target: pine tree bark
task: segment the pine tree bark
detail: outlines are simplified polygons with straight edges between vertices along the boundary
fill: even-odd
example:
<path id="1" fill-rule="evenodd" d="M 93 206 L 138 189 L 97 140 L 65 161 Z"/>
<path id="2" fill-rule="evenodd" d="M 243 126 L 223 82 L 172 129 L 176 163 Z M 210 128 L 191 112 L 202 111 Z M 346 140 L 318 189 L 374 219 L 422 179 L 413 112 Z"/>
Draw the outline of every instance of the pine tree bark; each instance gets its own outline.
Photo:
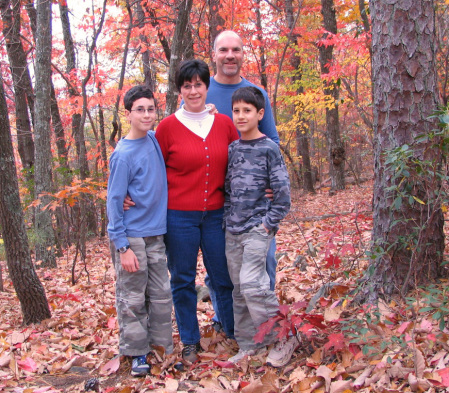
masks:
<path id="1" fill-rule="evenodd" d="M 345 186 L 344 170 L 346 157 L 345 156 L 345 149 L 340 134 L 338 105 L 339 93 L 339 89 L 335 81 L 324 81 L 324 94 L 332 100 L 332 106 L 326 105 L 326 129 L 328 148 L 329 172 L 331 179 L 331 190 L 343 190 Z M 323 25 L 326 32 L 323 34 L 323 40 L 329 38 L 330 34 L 337 34 L 337 28 L 336 13 L 334 4 L 334 0 L 321 0 L 321 12 L 323 16 Z M 325 76 L 330 73 L 330 66 L 333 61 L 333 45 L 328 45 L 321 43 L 319 47 L 321 74 Z"/>
<path id="2" fill-rule="evenodd" d="M 46 0 L 39 0 L 37 4 L 36 66 L 35 70 L 36 80 L 35 91 L 36 95 L 35 108 L 35 197 L 40 200 L 40 204 L 35 208 L 36 261 L 42 261 L 41 267 L 56 267 L 56 262 L 54 250 L 55 240 L 52 224 L 52 215 L 50 209 L 44 209 L 51 199 L 44 194 L 52 192 L 52 160 L 50 130 L 51 104 L 51 2 Z"/>
<path id="3" fill-rule="evenodd" d="M 11 138 L 8 112 L 3 85 L 3 80 L 0 73 L 0 169 L 1 173 L 0 180 L 0 224 L 6 252 L 8 270 L 15 290 L 20 301 L 24 324 L 36 323 L 51 317 L 50 311 L 44 289 L 36 273 L 32 262 L 20 199 L 14 155 Z"/>
<path id="4" fill-rule="evenodd" d="M 389 296 L 399 291 L 403 296 L 413 287 L 433 281 L 444 273 L 441 265 L 444 249 L 443 216 L 439 203 L 435 198 L 441 187 L 440 178 L 429 173 L 418 174 L 412 162 L 433 162 L 437 171 L 442 161 L 442 153 L 435 140 L 414 139 L 419 135 L 427 134 L 438 128 L 437 119 L 429 118 L 438 108 L 438 93 L 435 62 L 435 13 L 433 0 L 398 1 L 384 0 L 370 0 L 372 23 L 373 45 L 374 117 L 375 143 L 375 176 L 373 206 L 373 259 L 369 270 L 371 274 L 366 278 L 367 284 L 360 298 L 373 304 L 380 295 Z M 404 145 L 409 145 L 412 155 L 406 163 L 409 167 L 409 176 L 402 179 L 391 167 L 386 165 L 386 153 Z M 408 193 L 401 205 L 394 202 L 399 194 L 394 190 L 399 189 Z M 407 197 L 417 198 L 424 203 L 409 203 Z"/>

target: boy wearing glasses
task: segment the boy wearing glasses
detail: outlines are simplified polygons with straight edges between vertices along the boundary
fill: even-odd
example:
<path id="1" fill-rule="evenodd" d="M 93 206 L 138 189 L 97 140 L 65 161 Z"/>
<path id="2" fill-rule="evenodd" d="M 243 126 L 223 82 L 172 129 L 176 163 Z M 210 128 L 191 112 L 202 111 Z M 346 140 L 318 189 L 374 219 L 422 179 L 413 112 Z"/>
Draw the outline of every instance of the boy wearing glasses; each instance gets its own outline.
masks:
<path id="1" fill-rule="evenodd" d="M 155 100 L 152 92 L 147 86 L 135 86 L 126 93 L 124 99 L 125 113 L 131 127 L 127 136 L 119 141 L 110 158 L 107 203 L 109 237 L 115 248 L 116 290 L 116 306 L 120 331 L 119 336 L 119 354 L 133 357 L 131 375 L 136 376 L 144 376 L 151 370 L 146 358 L 152 345 L 163 346 L 167 354 L 173 351 L 171 316 L 172 308 L 172 299 L 163 236 L 166 232 L 167 192 L 166 166 L 153 130 L 156 117 Z M 130 195 L 135 204 L 135 208 L 124 211 L 123 204 L 126 195 Z"/>

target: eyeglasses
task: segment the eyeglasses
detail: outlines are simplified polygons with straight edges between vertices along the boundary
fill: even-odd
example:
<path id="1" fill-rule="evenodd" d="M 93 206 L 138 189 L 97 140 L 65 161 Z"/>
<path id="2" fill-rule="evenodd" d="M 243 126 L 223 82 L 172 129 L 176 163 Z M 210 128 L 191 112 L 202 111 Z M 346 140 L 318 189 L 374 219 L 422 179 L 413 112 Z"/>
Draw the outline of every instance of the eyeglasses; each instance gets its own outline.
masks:
<path id="1" fill-rule="evenodd" d="M 194 86 L 196 90 L 201 89 L 205 84 L 202 82 L 198 82 L 194 84 L 185 84 L 180 87 L 186 90 L 191 90 Z"/>
<path id="2" fill-rule="evenodd" d="M 142 107 L 139 107 L 135 109 L 130 110 L 137 112 L 137 113 L 142 115 L 146 113 L 147 111 L 150 114 L 155 113 L 155 108 L 146 108 L 146 109 Z"/>

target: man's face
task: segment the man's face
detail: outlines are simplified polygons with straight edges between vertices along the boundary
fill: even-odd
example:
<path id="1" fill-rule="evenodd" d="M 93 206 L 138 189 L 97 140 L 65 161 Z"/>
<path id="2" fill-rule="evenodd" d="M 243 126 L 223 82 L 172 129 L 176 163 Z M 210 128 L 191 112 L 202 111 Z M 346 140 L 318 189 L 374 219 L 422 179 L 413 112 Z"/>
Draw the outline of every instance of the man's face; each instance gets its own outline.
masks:
<path id="1" fill-rule="evenodd" d="M 213 60 L 216 64 L 217 68 L 217 74 L 232 77 L 240 74 L 240 70 L 242 66 L 243 58 L 243 50 L 241 40 L 235 35 L 223 34 L 216 43 L 216 47 L 213 53 Z"/>

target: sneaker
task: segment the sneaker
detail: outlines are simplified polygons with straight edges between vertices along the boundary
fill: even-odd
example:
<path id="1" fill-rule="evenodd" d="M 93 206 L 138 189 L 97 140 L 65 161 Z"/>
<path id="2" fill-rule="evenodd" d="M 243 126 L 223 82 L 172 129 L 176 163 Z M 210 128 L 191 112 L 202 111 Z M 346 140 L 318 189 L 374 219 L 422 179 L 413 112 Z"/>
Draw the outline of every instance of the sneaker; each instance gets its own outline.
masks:
<path id="1" fill-rule="evenodd" d="M 141 355 L 143 356 L 134 356 L 132 359 L 132 364 L 131 375 L 134 376 L 143 376 L 147 375 L 150 370 L 150 366 L 148 364 L 146 359 L 146 355 Z"/>
<path id="2" fill-rule="evenodd" d="M 300 343 L 295 335 L 289 338 L 278 341 L 275 345 L 270 351 L 265 362 L 269 365 L 273 367 L 281 367 L 287 364 L 290 360 L 294 351 L 298 348 Z"/>
<path id="3" fill-rule="evenodd" d="M 214 330 L 218 333 L 224 333 L 224 330 L 222 325 L 221 322 L 217 321 L 212 321 L 212 326 Z"/>
<path id="4" fill-rule="evenodd" d="M 243 359 L 248 356 L 252 356 L 256 354 L 256 350 L 245 350 L 239 349 L 238 353 L 227 360 L 230 362 L 235 364 Z"/>
<path id="5" fill-rule="evenodd" d="M 182 356 L 183 360 L 188 362 L 193 363 L 198 359 L 197 355 L 201 348 L 199 343 L 195 343 L 197 344 L 185 344 L 182 350 Z"/>

